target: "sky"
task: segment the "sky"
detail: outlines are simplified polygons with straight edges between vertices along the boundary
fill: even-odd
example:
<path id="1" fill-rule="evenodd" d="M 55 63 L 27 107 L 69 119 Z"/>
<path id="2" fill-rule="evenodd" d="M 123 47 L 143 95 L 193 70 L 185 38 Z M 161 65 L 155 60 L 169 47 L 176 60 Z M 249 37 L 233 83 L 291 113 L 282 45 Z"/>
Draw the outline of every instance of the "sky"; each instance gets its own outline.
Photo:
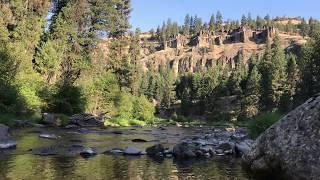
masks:
<path id="1" fill-rule="evenodd" d="M 182 24 L 185 16 L 188 12 L 191 15 L 196 15 L 205 21 L 208 22 L 212 13 L 216 14 L 218 10 L 221 12 L 225 20 L 232 19 L 230 20 L 240 19 L 243 14 L 251 13 L 252 17 L 259 15 L 263 17 L 268 13 L 271 17 L 282 16 L 290 16 L 294 17 L 299 16 L 307 18 L 311 16 L 320 20 L 320 0 L 132 0 L 132 7 L 133 9 L 130 21 L 132 25 L 132 29 L 139 28 L 143 31 L 148 31 L 152 28 L 156 28 L 157 26 L 162 24 L 163 21 L 169 18 Z"/>

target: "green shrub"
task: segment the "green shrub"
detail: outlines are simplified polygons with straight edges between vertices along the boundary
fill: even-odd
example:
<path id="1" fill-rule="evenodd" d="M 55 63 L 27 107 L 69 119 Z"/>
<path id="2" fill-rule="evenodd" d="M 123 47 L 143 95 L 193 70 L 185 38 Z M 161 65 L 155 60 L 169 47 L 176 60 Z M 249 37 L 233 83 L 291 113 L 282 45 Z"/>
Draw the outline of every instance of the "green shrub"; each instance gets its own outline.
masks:
<path id="1" fill-rule="evenodd" d="M 127 93 L 121 93 L 121 94 L 117 103 L 118 113 L 118 117 L 124 119 L 129 119 L 133 118 L 134 102 L 134 98 L 131 94 Z"/>
<path id="2" fill-rule="evenodd" d="M 253 119 L 249 124 L 248 128 L 251 136 L 256 137 L 257 137 L 271 126 L 279 120 L 280 120 L 281 116 L 279 113 L 271 112 L 267 112 L 269 113 L 263 113 L 259 115 L 254 118 Z"/>
<path id="3" fill-rule="evenodd" d="M 142 120 L 147 122 L 151 123 L 154 121 L 154 117 L 155 109 L 154 105 L 150 102 L 148 100 L 145 96 L 139 96 L 141 97 L 136 97 L 134 102 L 133 113 L 133 117 L 136 119 Z"/>
<path id="4" fill-rule="evenodd" d="M 140 120 L 134 119 L 117 118 L 109 120 L 106 120 L 104 123 L 105 126 L 121 126 L 125 127 L 137 125 L 141 126 L 145 126 L 146 124 L 146 122 Z"/>
<path id="5" fill-rule="evenodd" d="M 82 93 L 79 87 L 67 84 L 66 84 L 56 87 L 59 89 L 53 91 L 54 94 L 49 99 L 48 106 L 48 110 L 51 112 L 56 113 L 60 113 L 70 115 L 77 113 L 80 113 L 84 111 L 86 102 L 83 98 Z"/>
<path id="6" fill-rule="evenodd" d="M 14 126 L 14 122 L 15 124 L 14 119 L 15 119 L 13 115 L 11 114 L 0 114 L 0 124 L 4 124 L 10 127 Z"/>

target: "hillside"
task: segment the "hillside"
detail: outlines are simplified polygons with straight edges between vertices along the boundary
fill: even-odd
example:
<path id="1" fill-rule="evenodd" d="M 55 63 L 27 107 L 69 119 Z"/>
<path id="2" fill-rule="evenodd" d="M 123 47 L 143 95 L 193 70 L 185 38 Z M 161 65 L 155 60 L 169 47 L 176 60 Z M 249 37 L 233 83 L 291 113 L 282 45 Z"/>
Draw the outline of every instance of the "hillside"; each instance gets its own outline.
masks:
<path id="1" fill-rule="evenodd" d="M 150 45 L 153 43 L 159 46 L 155 48 L 161 48 L 158 42 L 152 41 L 151 35 L 147 36 L 145 33 L 141 37 L 142 43 L 144 38 L 148 38 L 147 45 L 148 46 L 143 48 L 141 53 L 142 57 L 141 62 L 145 71 L 151 68 L 156 70 L 162 65 L 166 66 L 168 65 L 175 73 L 194 72 L 200 69 L 213 66 L 220 62 L 224 65 L 228 65 L 233 68 L 235 67 L 234 58 L 238 55 L 239 51 L 243 52 L 244 61 L 247 62 L 254 53 L 260 57 L 263 55 L 265 47 L 265 43 L 267 39 L 271 40 L 278 33 L 281 43 L 282 48 L 286 49 L 286 53 L 292 51 L 306 42 L 306 41 L 302 36 L 296 35 L 291 35 L 280 32 L 276 29 L 266 29 L 258 31 L 246 30 L 244 28 L 217 34 L 214 32 L 205 32 L 203 31 L 198 35 L 191 37 L 186 37 L 180 34 L 177 38 L 167 42 L 167 47 L 153 53 L 150 53 Z"/>

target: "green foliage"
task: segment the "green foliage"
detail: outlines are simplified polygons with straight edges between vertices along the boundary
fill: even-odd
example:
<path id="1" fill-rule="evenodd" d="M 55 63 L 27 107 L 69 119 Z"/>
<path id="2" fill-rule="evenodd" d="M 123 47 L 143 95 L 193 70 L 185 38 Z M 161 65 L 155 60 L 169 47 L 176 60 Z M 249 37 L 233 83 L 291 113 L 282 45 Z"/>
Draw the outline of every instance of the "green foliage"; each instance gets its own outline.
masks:
<path id="1" fill-rule="evenodd" d="M 79 81 L 79 85 L 83 93 L 84 99 L 91 99 L 86 104 L 86 112 L 90 112 L 96 114 L 106 113 L 111 116 L 116 116 L 117 112 L 115 103 L 120 90 L 116 76 L 110 71 L 101 71 L 103 72 L 93 74 L 90 72 L 86 72 L 87 76 L 83 76 Z"/>
<path id="2" fill-rule="evenodd" d="M 133 117 L 135 117 L 137 119 L 142 120 L 149 123 L 153 121 L 154 119 L 154 117 L 155 109 L 153 104 L 149 102 L 147 98 L 143 96 L 139 97 L 136 97 L 135 102 L 134 100 Z"/>
<path id="3" fill-rule="evenodd" d="M 248 128 L 251 135 L 251 136 L 256 137 L 257 137 L 271 126 L 275 123 L 280 120 L 281 116 L 281 115 L 275 112 L 272 113 L 270 112 L 266 113 L 263 113 L 254 118 L 253 119 L 249 124 Z"/>
<path id="4" fill-rule="evenodd" d="M 245 88 L 242 100 L 242 114 L 244 117 L 245 118 L 250 118 L 256 115 L 259 111 L 259 110 L 261 91 L 260 83 L 261 79 L 261 74 L 260 74 L 256 65 L 254 61 L 253 63 L 254 60 L 251 60 L 251 71 L 249 73 L 248 79 L 247 79 Z"/>
<path id="5" fill-rule="evenodd" d="M 299 85 L 299 103 L 303 102 L 314 95 L 315 94 L 320 92 L 320 60 L 319 62 L 320 56 L 319 54 L 320 50 L 320 31 L 317 33 L 303 46 L 300 60 L 299 60 L 298 64 L 300 68 L 301 76 L 301 81 Z"/>
<path id="6" fill-rule="evenodd" d="M 138 125 L 139 126 L 143 126 L 147 125 L 145 121 L 138 120 L 134 119 L 116 118 L 115 119 L 107 120 L 105 121 L 104 125 L 107 126 L 124 126 L 122 127 L 134 126 Z"/>
<path id="7" fill-rule="evenodd" d="M 50 112 L 68 114 L 66 115 L 71 115 L 77 113 L 83 112 L 84 110 L 85 101 L 82 97 L 82 93 L 79 87 L 73 85 L 67 84 L 63 84 L 56 87 L 55 86 L 54 92 L 50 98 L 48 104 L 48 109 Z"/>
<path id="8" fill-rule="evenodd" d="M 134 104 L 134 97 L 131 95 L 127 93 L 121 93 L 121 94 L 117 103 L 118 114 L 117 116 L 124 119 L 131 119 L 133 118 Z"/>
<path id="9" fill-rule="evenodd" d="M 147 123 L 152 123 L 154 119 L 155 108 L 151 102 L 149 102 L 147 98 L 143 96 L 139 97 L 135 97 L 127 93 L 121 93 L 121 94 L 117 103 L 117 107 L 118 111 L 117 117 L 121 119 L 125 119 L 129 120 L 132 119 L 136 119 L 144 121 Z"/>

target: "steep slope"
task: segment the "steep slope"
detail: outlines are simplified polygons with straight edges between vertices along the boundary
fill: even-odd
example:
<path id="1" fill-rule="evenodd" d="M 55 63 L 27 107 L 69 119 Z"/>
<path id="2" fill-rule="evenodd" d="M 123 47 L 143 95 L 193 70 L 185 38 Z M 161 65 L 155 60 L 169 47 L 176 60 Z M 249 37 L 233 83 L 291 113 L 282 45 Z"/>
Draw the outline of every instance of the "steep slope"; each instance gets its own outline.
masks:
<path id="1" fill-rule="evenodd" d="M 187 46 L 180 48 L 168 48 L 164 50 L 157 51 L 154 53 L 148 54 L 144 54 L 141 62 L 145 70 L 152 69 L 157 70 L 162 65 L 166 66 L 170 66 L 176 74 L 187 72 L 194 72 L 201 69 L 216 65 L 219 62 L 224 65 L 228 65 L 233 68 L 234 66 L 234 60 L 240 51 L 244 52 L 243 53 L 244 62 L 247 62 L 250 58 L 254 54 L 260 57 L 263 55 L 265 47 L 265 43 L 257 43 L 253 41 L 248 41 L 246 42 L 239 42 L 229 43 L 218 45 L 213 45 L 198 47 L 200 46 Z M 283 34 L 285 33 L 279 33 L 280 40 L 283 48 L 285 48 L 287 52 L 294 51 L 298 47 L 305 43 L 306 41 L 302 36 Z"/>

